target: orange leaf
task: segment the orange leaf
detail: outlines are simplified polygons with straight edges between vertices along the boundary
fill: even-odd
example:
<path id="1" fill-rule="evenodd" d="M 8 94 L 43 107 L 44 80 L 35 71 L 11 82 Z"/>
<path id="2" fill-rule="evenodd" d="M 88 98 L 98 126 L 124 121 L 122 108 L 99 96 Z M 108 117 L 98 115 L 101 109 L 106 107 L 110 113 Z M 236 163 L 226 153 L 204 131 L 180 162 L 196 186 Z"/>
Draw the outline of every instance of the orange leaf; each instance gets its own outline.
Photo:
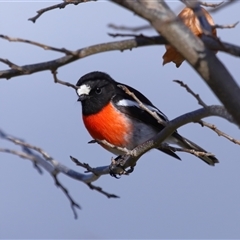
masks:
<path id="1" fill-rule="evenodd" d="M 201 37 L 201 36 L 203 32 L 198 19 L 195 15 L 192 9 L 186 7 L 180 12 L 178 16 L 188 28 L 192 31 L 195 36 Z M 177 50 L 170 45 L 165 45 L 166 49 L 166 51 L 164 55 L 163 56 L 163 65 L 172 61 L 176 64 L 176 67 L 179 67 L 185 59 L 182 56 Z M 201 8 L 203 13 L 205 16 L 210 25 L 214 26 L 214 22 L 210 14 L 203 8 Z M 211 33 L 215 36 L 217 35 L 216 30 L 217 29 L 213 29 Z"/>

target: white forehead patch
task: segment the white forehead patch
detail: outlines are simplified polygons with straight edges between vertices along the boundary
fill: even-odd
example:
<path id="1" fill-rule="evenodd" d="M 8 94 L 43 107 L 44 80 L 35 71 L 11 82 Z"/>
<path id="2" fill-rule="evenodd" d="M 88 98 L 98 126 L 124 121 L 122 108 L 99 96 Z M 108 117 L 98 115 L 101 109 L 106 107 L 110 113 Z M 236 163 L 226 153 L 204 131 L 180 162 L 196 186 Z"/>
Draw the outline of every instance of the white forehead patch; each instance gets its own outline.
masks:
<path id="1" fill-rule="evenodd" d="M 138 103 L 135 101 L 134 100 L 123 99 L 121 100 L 120 100 L 116 103 L 118 106 L 122 106 L 131 107 L 135 106 L 139 108 L 140 108 Z M 166 121 L 168 121 L 168 119 L 166 115 L 161 112 L 156 108 L 146 104 L 144 104 L 148 109 L 155 112 L 159 115 Z"/>
<path id="2" fill-rule="evenodd" d="M 88 85 L 84 85 L 86 84 L 82 85 L 77 89 L 77 92 L 78 96 L 85 95 L 83 94 L 88 95 L 91 90 L 91 87 Z"/>

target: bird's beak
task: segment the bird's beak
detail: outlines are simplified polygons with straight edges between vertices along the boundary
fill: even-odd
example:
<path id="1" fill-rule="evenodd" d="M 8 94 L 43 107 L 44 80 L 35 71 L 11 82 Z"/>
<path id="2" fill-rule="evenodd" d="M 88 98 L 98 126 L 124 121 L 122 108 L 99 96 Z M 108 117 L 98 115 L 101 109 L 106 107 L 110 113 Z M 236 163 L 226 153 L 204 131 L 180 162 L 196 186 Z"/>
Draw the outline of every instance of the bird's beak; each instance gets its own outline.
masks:
<path id="1" fill-rule="evenodd" d="M 81 94 L 83 95 L 80 95 L 77 101 L 81 101 L 81 102 L 87 98 L 87 95 L 85 94 Z"/>

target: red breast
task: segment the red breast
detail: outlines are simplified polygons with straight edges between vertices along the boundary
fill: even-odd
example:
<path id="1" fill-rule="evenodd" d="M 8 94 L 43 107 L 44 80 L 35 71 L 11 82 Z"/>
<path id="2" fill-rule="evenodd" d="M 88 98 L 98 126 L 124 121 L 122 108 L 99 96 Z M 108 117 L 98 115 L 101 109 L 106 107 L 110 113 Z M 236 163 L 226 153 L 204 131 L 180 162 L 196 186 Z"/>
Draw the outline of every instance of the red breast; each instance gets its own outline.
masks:
<path id="1" fill-rule="evenodd" d="M 105 140 L 112 144 L 116 146 L 125 147 L 127 147 L 127 142 L 129 138 L 128 135 L 131 131 L 131 124 L 130 126 L 128 119 L 123 116 L 120 111 L 119 111 L 110 103 L 104 107 L 100 112 L 86 116 L 83 115 L 83 119 L 85 126 L 90 134 L 93 138 L 93 139 L 104 140 Z"/>

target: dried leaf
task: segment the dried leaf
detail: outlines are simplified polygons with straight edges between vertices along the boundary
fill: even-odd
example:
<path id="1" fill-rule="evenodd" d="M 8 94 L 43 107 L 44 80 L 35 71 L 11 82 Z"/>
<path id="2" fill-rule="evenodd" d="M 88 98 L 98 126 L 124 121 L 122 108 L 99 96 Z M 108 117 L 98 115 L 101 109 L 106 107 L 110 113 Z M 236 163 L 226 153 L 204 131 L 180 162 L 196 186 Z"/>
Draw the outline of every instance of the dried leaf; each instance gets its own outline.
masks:
<path id="1" fill-rule="evenodd" d="M 195 15 L 192 9 L 186 7 L 179 13 L 178 17 L 183 21 L 186 26 L 190 28 L 194 35 L 201 37 L 201 36 L 203 32 L 198 19 Z M 170 45 L 165 45 L 166 49 L 166 51 L 164 55 L 163 56 L 163 65 L 172 61 L 176 64 L 176 67 L 179 67 L 185 59 L 183 58 L 181 54 L 177 52 L 177 50 Z M 214 22 L 211 16 L 208 12 L 208 11 L 203 8 L 201 8 L 206 18 L 210 25 L 214 26 Z M 217 35 L 215 27 L 212 31 L 213 36 Z"/>

